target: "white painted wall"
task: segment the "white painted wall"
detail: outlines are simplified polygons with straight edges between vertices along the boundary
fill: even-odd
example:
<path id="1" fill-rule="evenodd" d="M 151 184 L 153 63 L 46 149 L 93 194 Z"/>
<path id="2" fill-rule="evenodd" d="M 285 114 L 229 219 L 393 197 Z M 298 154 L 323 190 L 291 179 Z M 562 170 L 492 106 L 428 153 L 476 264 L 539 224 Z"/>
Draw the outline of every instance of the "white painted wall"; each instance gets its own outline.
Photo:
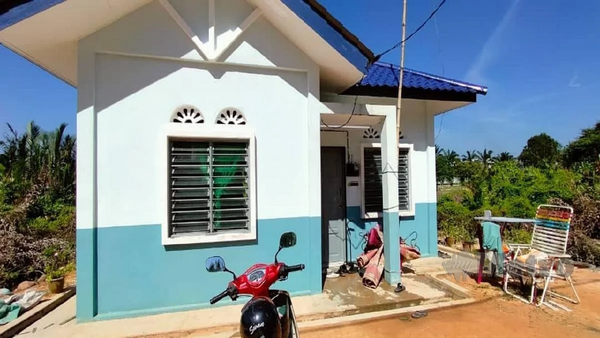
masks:
<path id="1" fill-rule="evenodd" d="M 435 203 L 437 198 L 435 187 L 435 149 L 433 133 L 433 115 L 427 111 L 425 101 L 415 100 L 403 100 L 403 111 L 401 117 L 401 128 L 404 138 L 400 143 L 413 144 L 414 149 L 411 158 L 411 177 L 412 197 L 415 203 Z M 381 141 L 377 139 L 363 139 L 364 130 L 349 129 L 349 155 L 354 162 L 361 163 L 361 143 L 376 143 Z M 346 147 L 346 134 L 342 132 L 335 132 L 321 131 L 321 146 L 335 146 Z M 347 195 L 347 206 L 360 206 L 360 196 Z M 360 189 L 352 189 L 354 194 L 360 194 Z M 373 128 L 380 130 L 380 125 Z M 341 110 L 343 105 L 339 105 Z"/>
<path id="2" fill-rule="evenodd" d="M 228 107 L 235 107 L 242 111 L 256 134 L 258 219 L 320 216 L 319 87 L 318 66 L 265 20 L 259 19 L 243 34 L 227 56 L 226 63 L 204 63 L 185 34 L 156 1 L 80 41 L 79 45 L 78 154 L 78 228 L 155 224 L 161 223 L 160 168 L 157 155 L 163 124 L 169 123 L 172 112 L 182 104 L 194 105 L 204 114 L 206 124 L 213 124 L 219 110 Z M 186 12 L 201 13 L 202 1 L 178 0 L 173 2 L 174 8 L 185 3 Z M 203 27 L 204 15 L 188 17 L 190 27 Z M 222 7 L 219 13 L 226 18 L 237 18 L 240 10 L 234 6 L 230 14 Z M 269 65 L 268 69 L 252 65 Z M 94 170 L 96 174 L 98 184 L 94 184 Z M 233 65 L 232 61 L 246 65 Z M 94 158 L 94 146 L 98 154 Z"/>

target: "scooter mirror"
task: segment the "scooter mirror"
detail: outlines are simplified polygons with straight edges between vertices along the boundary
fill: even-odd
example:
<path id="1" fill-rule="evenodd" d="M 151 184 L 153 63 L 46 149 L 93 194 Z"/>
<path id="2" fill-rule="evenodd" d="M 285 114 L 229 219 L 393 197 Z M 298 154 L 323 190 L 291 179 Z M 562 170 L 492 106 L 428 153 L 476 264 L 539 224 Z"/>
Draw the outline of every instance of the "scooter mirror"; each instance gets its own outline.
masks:
<path id="1" fill-rule="evenodd" d="M 222 257 L 218 256 L 214 256 L 208 258 L 205 263 L 207 272 L 218 272 L 225 271 L 227 270 L 225 264 L 224 260 Z"/>
<path id="2" fill-rule="evenodd" d="M 281 235 L 280 240 L 280 248 L 287 248 L 295 246 L 297 241 L 296 234 L 293 232 L 288 232 Z"/>

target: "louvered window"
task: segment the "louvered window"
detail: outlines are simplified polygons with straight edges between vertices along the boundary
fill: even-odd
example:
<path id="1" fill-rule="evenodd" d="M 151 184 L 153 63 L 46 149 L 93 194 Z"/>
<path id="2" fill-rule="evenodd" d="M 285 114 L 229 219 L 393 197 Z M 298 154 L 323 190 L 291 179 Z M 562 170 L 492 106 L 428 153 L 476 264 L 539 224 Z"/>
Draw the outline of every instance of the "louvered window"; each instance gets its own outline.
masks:
<path id="1" fill-rule="evenodd" d="M 173 140 L 169 142 L 170 150 L 169 186 L 170 192 L 170 210 L 169 237 L 173 237 L 192 234 L 213 233 L 248 229 L 250 221 L 249 182 L 249 142 L 217 141 L 213 142 L 203 141 L 178 141 Z"/>
<path id="2" fill-rule="evenodd" d="M 383 200 L 382 177 L 383 170 L 382 163 L 381 148 L 377 147 L 365 147 L 363 150 L 363 183 L 364 211 L 366 214 L 383 213 Z M 409 187 L 409 148 L 399 148 L 398 167 L 398 172 L 394 174 L 398 177 L 398 208 L 400 212 L 406 212 L 411 210 L 411 205 Z"/>

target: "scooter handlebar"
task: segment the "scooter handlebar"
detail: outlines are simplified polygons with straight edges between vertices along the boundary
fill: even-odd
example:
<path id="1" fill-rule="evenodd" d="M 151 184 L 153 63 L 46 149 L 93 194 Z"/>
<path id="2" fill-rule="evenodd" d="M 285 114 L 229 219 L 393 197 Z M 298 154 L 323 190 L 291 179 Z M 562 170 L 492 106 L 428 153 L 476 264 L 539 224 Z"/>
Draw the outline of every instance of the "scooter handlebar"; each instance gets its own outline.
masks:
<path id="1" fill-rule="evenodd" d="M 210 304 L 212 305 L 218 302 L 224 298 L 229 295 L 228 290 L 226 290 L 214 297 L 210 300 Z"/>
<path id="2" fill-rule="evenodd" d="M 297 265 L 287 266 L 285 270 L 287 271 L 285 272 L 291 272 L 300 271 L 304 270 L 305 266 L 304 264 L 299 264 Z"/>

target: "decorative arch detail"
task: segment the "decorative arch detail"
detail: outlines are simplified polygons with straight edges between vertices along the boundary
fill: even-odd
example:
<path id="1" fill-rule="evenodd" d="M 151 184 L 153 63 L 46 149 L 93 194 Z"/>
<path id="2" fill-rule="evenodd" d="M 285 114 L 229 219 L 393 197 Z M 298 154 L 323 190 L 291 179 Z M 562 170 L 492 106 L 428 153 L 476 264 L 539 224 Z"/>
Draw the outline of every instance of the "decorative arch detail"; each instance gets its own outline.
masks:
<path id="1" fill-rule="evenodd" d="M 363 138 L 368 139 L 379 139 L 380 137 L 380 132 L 373 128 L 369 128 L 363 132 Z"/>
<path id="2" fill-rule="evenodd" d="M 217 116 L 216 124 L 225 125 L 246 125 L 247 121 L 244 115 L 238 109 L 232 108 L 227 108 L 222 110 Z"/>
<path id="3" fill-rule="evenodd" d="M 178 123 L 189 123 L 200 124 L 204 123 L 204 118 L 201 112 L 196 107 L 189 105 L 185 105 L 176 109 L 171 118 L 171 122 Z"/>

